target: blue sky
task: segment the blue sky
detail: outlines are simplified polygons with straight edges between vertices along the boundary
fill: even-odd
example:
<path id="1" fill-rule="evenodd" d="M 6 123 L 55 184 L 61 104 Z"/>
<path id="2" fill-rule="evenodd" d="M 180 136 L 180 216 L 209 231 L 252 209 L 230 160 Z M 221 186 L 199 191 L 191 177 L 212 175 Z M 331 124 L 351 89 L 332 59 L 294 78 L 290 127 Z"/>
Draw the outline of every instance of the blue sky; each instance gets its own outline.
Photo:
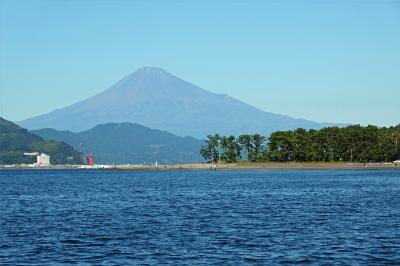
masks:
<path id="1" fill-rule="evenodd" d="M 393 1 L 207 1 L 60 1 L 38 1 L 0 0 L 0 116 L 17 121 L 47 112 L 71 104 L 102 91 L 123 77 L 140 67 L 149 65 L 161 67 L 175 75 L 212 92 L 228 94 L 267 111 L 318 121 L 359 123 L 363 124 L 392 125 L 400 123 L 400 3 Z"/>

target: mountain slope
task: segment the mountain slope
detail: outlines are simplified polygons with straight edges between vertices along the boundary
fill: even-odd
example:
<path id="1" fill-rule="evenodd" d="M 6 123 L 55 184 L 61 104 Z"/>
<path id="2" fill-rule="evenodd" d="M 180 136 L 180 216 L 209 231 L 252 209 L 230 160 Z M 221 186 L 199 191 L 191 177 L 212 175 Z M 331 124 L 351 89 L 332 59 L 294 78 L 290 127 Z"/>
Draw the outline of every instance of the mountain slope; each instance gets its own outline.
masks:
<path id="1" fill-rule="evenodd" d="M 113 122 L 131 122 L 158 129 L 165 130 L 181 136 L 191 136 L 202 138 L 209 134 L 216 133 L 227 134 L 258 133 L 266 135 L 277 130 L 300 128 L 319 128 L 329 125 L 301 119 L 296 119 L 286 116 L 265 112 L 252 106 L 228 96 L 212 93 L 202 89 L 197 86 L 178 78 L 159 68 L 149 67 L 144 67 L 127 76 L 106 90 L 90 98 L 64 108 L 20 122 L 19 124 L 29 129 L 52 128 L 63 130 L 80 131 L 88 129 L 98 124 Z"/>
<path id="2" fill-rule="evenodd" d="M 86 153 L 93 152 L 96 163 L 107 164 L 124 164 L 129 163 L 133 164 L 144 163 L 154 163 L 157 161 L 161 164 L 186 163 L 201 162 L 200 150 L 202 141 L 189 137 L 179 137 L 167 132 L 148 128 L 140 125 L 128 123 L 110 123 L 97 126 L 89 130 L 79 133 L 75 133 L 68 131 L 59 131 L 52 129 L 33 130 L 34 133 L 46 139 L 52 139 L 64 141 L 77 149 Z"/>
<path id="3" fill-rule="evenodd" d="M 78 164 L 82 162 L 82 157 L 80 153 L 76 151 L 70 146 L 63 142 L 55 141 L 45 141 L 40 137 L 0 117 L 0 164 L 12 164 L 31 163 L 36 162 L 36 157 L 26 156 L 25 157 L 24 152 L 36 152 L 50 154 L 52 164 Z"/>

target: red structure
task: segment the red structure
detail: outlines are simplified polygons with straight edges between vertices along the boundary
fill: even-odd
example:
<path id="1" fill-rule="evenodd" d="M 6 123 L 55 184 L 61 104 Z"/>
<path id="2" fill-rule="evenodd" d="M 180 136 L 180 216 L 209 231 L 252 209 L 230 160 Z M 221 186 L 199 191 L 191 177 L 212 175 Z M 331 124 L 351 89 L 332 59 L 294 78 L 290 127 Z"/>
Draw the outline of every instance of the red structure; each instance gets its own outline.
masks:
<path id="1" fill-rule="evenodd" d="M 93 155 L 91 151 L 89 159 L 89 165 L 92 166 L 93 166 Z"/>

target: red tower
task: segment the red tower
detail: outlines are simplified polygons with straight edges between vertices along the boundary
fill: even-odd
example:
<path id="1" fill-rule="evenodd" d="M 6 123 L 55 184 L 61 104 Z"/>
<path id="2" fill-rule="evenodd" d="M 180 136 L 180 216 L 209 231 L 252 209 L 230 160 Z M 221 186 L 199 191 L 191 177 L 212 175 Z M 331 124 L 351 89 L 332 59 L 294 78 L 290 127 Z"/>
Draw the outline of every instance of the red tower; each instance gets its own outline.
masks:
<path id="1" fill-rule="evenodd" d="M 91 151 L 89 159 L 89 165 L 92 166 L 93 166 L 93 155 Z"/>

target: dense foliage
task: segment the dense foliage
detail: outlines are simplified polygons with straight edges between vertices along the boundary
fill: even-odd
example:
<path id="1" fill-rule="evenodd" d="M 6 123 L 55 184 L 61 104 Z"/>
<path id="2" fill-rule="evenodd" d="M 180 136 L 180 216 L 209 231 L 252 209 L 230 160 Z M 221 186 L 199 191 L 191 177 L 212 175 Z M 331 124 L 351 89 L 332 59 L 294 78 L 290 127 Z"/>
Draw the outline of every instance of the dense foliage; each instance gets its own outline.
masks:
<path id="1" fill-rule="evenodd" d="M 247 160 L 252 162 L 267 161 L 274 161 L 287 162 L 291 161 L 304 162 L 316 161 L 325 162 L 341 161 L 354 162 L 383 162 L 392 161 L 400 159 L 400 125 L 393 127 L 386 128 L 386 127 L 352 125 L 343 128 L 335 127 L 328 127 L 317 130 L 306 130 L 301 128 L 291 131 L 278 131 L 273 133 L 267 138 L 257 134 L 253 135 L 229 136 L 209 135 L 200 152 L 204 159 L 211 162 L 235 162 L 239 160 Z"/>
<path id="2" fill-rule="evenodd" d="M 40 137 L 0 117 L 0 164 L 13 164 L 32 163 L 36 162 L 36 157 L 28 156 L 24 155 L 25 152 L 32 152 L 45 153 L 51 155 L 51 164 L 67 164 L 82 163 L 82 154 L 76 151 L 70 146 L 64 142 L 49 140 L 51 141 L 45 141 Z"/>

